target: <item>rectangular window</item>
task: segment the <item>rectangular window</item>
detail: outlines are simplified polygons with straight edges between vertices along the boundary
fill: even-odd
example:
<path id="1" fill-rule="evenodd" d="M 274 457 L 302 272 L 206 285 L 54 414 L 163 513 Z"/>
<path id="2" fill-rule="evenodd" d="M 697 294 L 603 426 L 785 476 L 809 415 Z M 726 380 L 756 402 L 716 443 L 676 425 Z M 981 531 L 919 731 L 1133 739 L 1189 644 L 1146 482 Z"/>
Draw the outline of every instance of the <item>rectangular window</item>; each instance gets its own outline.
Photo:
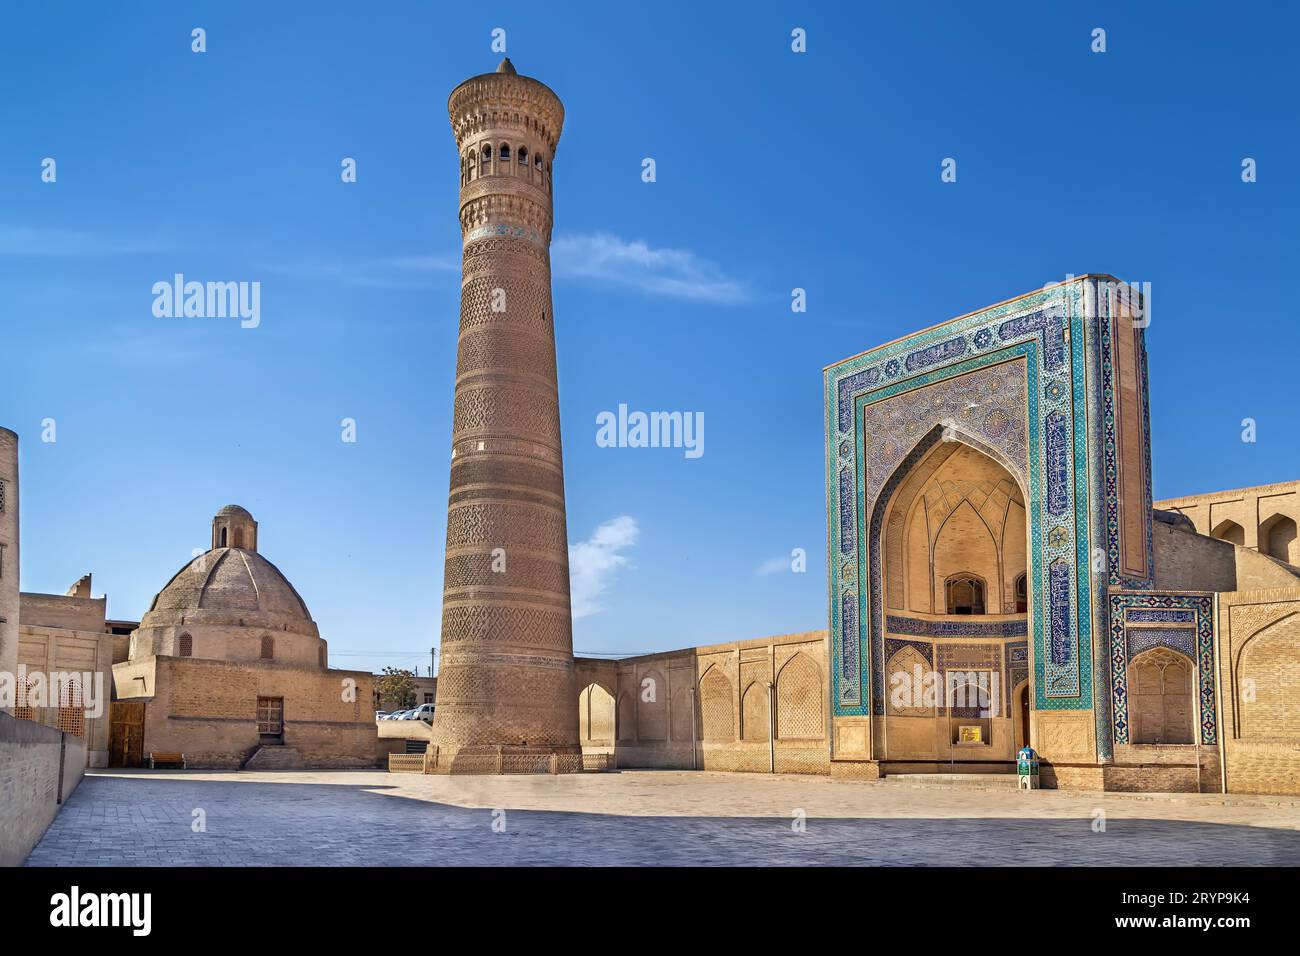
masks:
<path id="1" fill-rule="evenodd" d="M 0 513 L 5 512 L 5 493 L 6 483 L 4 479 L 0 479 Z"/>

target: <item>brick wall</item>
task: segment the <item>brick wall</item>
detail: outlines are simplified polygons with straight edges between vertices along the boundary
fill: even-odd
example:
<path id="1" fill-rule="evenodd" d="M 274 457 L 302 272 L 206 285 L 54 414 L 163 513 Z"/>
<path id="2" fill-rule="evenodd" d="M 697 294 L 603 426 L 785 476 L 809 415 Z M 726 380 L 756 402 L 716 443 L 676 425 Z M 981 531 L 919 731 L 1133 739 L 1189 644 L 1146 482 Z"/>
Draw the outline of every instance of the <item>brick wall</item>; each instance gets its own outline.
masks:
<path id="1" fill-rule="evenodd" d="M 85 762 L 85 747 L 79 740 L 31 721 L 17 719 L 7 714 L 0 714 L 0 866 L 16 866 L 21 864 L 44 833 L 56 814 L 60 805 L 75 789 L 81 779 Z M 63 783 L 61 792 L 59 787 L 61 762 Z"/>
<path id="2" fill-rule="evenodd" d="M 619 660 L 577 662 L 582 740 L 586 753 L 614 750 L 619 767 L 667 768 L 770 772 L 774 762 L 776 773 L 829 773 L 826 632 L 816 631 L 714 645 Z"/>
<path id="3" fill-rule="evenodd" d="M 1245 547 L 1267 553 L 1293 564 L 1300 563 L 1300 542 L 1294 537 L 1295 523 L 1300 522 L 1300 481 L 1275 484 L 1167 499 L 1155 503 L 1155 507 L 1181 513 L 1191 520 L 1199 534 L 1208 535 L 1231 521 L 1241 529 L 1242 542 Z M 1279 525 L 1278 517 L 1290 520 L 1290 526 Z"/>
<path id="4" fill-rule="evenodd" d="M 1219 719 L 1224 740 L 1225 775 L 1228 792 L 1300 794 L 1300 700 L 1295 691 L 1300 685 L 1300 589 L 1289 588 L 1220 594 L 1217 622 L 1217 658 L 1223 713 Z"/>
<path id="5" fill-rule="evenodd" d="M 96 702 L 101 711 L 98 716 L 84 715 L 83 722 L 87 766 L 107 767 L 109 742 L 109 707 L 112 694 L 112 676 L 113 635 L 102 630 L 102 610 L 99 630 L 75 630 L 54 626 L 36 625 L 35 621 L 47 620 L 37 615 L 28 618 L 29 600 L 33 595 L 23 594 L 22 599 L 23 621 L 19 631 L 19 663 L 26 666 L 28 672 L 37 671 L 47 675 L 54 673 L 103 674 L 102 697 Z M 33 719 L 51 727 L 58 727 L 59 713 L 57 706 L 36 708 Z M 88 695 L 84 701 L 89 705 Z"/>
<path id="6" fill-rule="evenodd" d="M 19 572 L 19 501 L 18 436 L 8 429 L 0 427 L 0 497 L 4 498 L 0 506 L 0 672 L 15 673 L 17 668 L 18 634 L 20 611 Z"/>
<path id="7" fill-rule="evenodd" d="M 373 715 L 373 676 L 367 672 L 294 668 L 273 664 L 217 661 L 162 656 L 114 668 L 119 699 L 146 699 L 144 752 L 183 752 L 189 767 L 238 767 L 260 743 L 257 725 L 257 697 L 283 698 L 284 745 L 298 751 L 307 766 L 325 768 L 377 766 L 385 749 L 380 744 Z M 143 683 L 132 680 L 137 671 L 149 670 Z M 131 686 L 143 686 L 149 693 L 131 694 Z M 353 682 L 345 701 L 345 680 Z"/>
<path id="8" fill-rule="evenodd" d="M 98 632 L 105 632 L 106 608 L 106 598 L 94 598 L 23 592 L 20 596 L 20 615 L 22 624 Z"/>

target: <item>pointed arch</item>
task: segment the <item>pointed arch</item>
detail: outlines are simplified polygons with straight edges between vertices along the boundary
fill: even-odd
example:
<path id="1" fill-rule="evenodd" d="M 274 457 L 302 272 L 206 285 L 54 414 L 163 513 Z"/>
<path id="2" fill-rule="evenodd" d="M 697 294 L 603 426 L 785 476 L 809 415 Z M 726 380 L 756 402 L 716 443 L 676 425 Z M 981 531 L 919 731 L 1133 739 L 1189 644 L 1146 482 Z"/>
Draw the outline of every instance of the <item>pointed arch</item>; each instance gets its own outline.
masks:
<path id="1" fill-rule="evenodd" d="M 1009 613 L 1013 601 L 1009 573 L 1025 569 L 1027 550 L 1023 479 L 1002 454 L 952 425 L 935 425 L 888 478 L 876 502 L 871 529 L 880 528 L 882 591 L 887 607 L 925 613 L 945 613 L 944 579 L 960 571 L 975 571 L 985 582 L 987 613 Z M 976 560 L 952 551 L 947 542 L 971 537 L 980 553 Z"/>
<path id="2" fill-rule="evenodd" d="M 821 669 L 811 656 L 801 651 L 791 656 L 779 669 L 776 681 L 776 727 L 778 739 L 821 738 L 824 733 L 824 708 L 825 698 Z"/>
<path id="3" fill-rule="evenodd" d="M 1300 563 L 1300 542 L 1297 542 L 1297 524 L 1290 516 L 1280 513 L 1275 513 L 1259 525 L 1258 544 L 1260 552 L 1279 560 L 1295 565 Z"/>
<path id="4" fill-rule="evenodd" d="M 862 701 L 875 713 L 882 713 L 884 708 L 884 602 L 881 596 L 891 582 L 883 580 L 882 571 L 886 541 L 883 531 L 896 495 L 908 482 L 924 480 L 926 469 L 931 473 L 958 447 L 969 447 L 991 459 L 1009 475 L 1022 502 L 1030 500 L 1027 491 L 1028 461 L 1014 462 L 1002 453 L 951 422 L 939 422 L 925 432 L 887 476 L 876 493 L 865 501 L 857 531 L 866 565 L 862 570 L 865 580 L 883 582 L 882 587 L 868 590 L 864 598 L 864 621 L 851 627 L 862 639 L 859 652 L 869 664 L 870 687 L 865 689 L 869 699 Z M 851 688 L 858 681 L 857 672 L 849 669 L 847 663 L 839 679 Z M 851 699 L 842 687 L 839 692 L 841 704 Z"/>
<path id="5" fill-rule="evenodd" d="M 716 742 L 731 741 L 735 739 L 735 711 L 731 682 L 717 665 L 711 665 L 700 681 L 700 710 L 702 737 L 705 741 Z"/>
<path id="6" fill-rule="evenodd" d="M 1211 537 L 1231 543 L 1238 546 L 1244 546 L 1245 542 L 1244 528 L 1238 523 L 1230 519 L 1225 519 L 1217 524 L 1211 532 Z"/>
<path id="7" fill-rule="evenodd" d="M 935 714 L 936 703 L 933 699 L 934 678 L 931 663 L 916 647 L 908 645 L 899 649 L 889 660 L 886 666 L 886 714 L 890 716 L 912 716 L 929 717 Z"/>
<path id="8" fill-rule="evenodd" d="M 1300 685 L 1300 657 L 1294 651 L 1300 644 L 1300 613 L 1293 612 L 1282 616 L 1259 629 L 1245 641 L 1238 653 L 1234 692 L 1237 700 L 1242 738 L 1277 738 L 1294 740 L 1300 737 L 1300 711 L 1294 706 L 1295 688 Z"/>
<path id="9" fill-rule="evenodd" d="M 614 699 L 607 688 L 598 682 L 591 682 L 579 693 L 579 707 L 580 741 L 590 745 L 610 746 L 614 741 Z"/>
<path id="10" fill-rule="evenodd" d="M 1136 655 L 1129 664 L 1128 687 L 1129 699 L 1130 739 L 1133 744 L 1189 744 L 1195 740 L 1196 705 L 1194 692 L 1196 668 L 1191 659 L 1170 648 L 1159 646 Z"/>

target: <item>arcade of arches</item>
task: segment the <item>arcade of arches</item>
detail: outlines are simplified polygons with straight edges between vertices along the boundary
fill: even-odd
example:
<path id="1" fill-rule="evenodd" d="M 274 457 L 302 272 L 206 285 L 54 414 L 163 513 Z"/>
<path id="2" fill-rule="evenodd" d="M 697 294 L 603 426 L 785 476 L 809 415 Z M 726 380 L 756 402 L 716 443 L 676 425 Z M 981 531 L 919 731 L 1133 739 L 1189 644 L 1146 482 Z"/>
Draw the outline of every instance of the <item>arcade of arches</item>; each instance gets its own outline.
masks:
<path id="1" fill-rule="evenodd" d="M 577 659 L 580 736 L 585 753 L 615 753 L 618 766 L 764 772 L 829 773 L 828 720 L 826 710 L 826 632 L 816 631 L 734 642 L 617 660 Z"/>

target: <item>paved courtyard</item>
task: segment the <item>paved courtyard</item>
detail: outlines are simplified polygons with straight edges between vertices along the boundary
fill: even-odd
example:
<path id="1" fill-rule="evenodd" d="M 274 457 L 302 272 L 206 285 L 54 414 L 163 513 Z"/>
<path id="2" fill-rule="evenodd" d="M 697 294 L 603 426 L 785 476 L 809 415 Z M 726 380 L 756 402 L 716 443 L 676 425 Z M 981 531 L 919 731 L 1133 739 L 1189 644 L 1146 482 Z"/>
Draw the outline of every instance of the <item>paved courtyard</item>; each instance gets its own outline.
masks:
<path id="1" fill-rule="evenodd" d="M 444 777 L 362 771 L 264 773 L 100 771 L 89 773 L 28 859 L 28 865 L 111 866 L 152 865 L 734 865 L 768 864 L 893 865 L 1031 864 L 1042 865 L 1300 865 L 1300 800 L 1267 797 L 1161 796 L 966 790 L 792 776 L 642 771 L 555 777 Z"/>

